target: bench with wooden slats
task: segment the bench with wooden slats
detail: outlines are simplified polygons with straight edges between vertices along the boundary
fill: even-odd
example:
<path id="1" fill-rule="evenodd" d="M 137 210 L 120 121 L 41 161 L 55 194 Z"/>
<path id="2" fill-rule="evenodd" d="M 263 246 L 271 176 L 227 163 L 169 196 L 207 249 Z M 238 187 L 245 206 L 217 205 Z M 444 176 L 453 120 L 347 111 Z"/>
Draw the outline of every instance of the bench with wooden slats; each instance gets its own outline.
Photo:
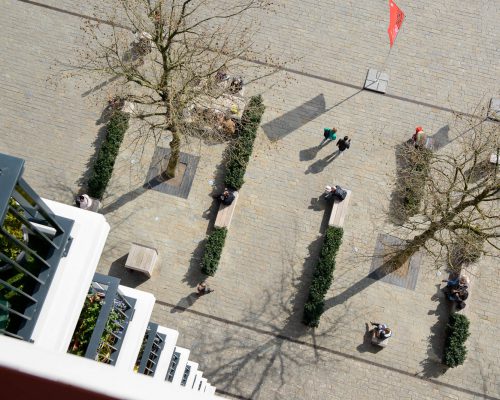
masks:
<path id="1" fill-rule="evenodd" d="M 346 190 L 347 194 L 345 199 L 342 201 L 337 200 L 339 199 L 334 199 L 331 214 L 329 221 L 329 226 L 339 227 L 343 227 L 344 222 L 347 212 L 349 202 L 351 195 L 351 190 Z"/>
<path id="2" fill-rule="evenodd" d="M 224 205 L 221 201 L 217 215 L 215 223 L 215 227 L 221 227 L 229 228 L 236 205 L 238 198 L 238 192 L 234 191 L 233 193 L 235 197 L 231 205 Z"/>

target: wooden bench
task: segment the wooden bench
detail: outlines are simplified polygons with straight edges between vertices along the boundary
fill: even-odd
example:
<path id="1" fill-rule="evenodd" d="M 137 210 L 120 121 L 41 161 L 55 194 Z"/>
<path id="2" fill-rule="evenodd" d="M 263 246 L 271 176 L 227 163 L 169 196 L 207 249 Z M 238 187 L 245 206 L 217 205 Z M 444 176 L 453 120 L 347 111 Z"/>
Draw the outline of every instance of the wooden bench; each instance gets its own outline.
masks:
<path id="1" fill-rule="evenodd" d="M 229 228 L 238 198 L 238 192 L 234 191 L 233 193 L 235 197 L 233 201 L 230 205 L 224 205 L 221 201 L 217 215 L 215 223 L 215 227 L 221 227 Z"/>
<path id="2" fill-rule="evenodd" d="M 344 222 L 348 207 L 349 202 L 351 195 L 351 190 L 345 189 L 347 193 L 346 198 L 342 201 L 338 201 L 340 200 L 334 198 L 332 209 L 328 225 L 336 227 L 343 227 Z"/>
<path id="3" fill-rule="evenodd" d="M 127 259 L 125 263 L 125 267 L 129 269 L 139 271 L 143 273 L 149 277 L 152 275 L 158 255 L 157 250 L 153 248 L 135 243 L 132 243 Z"/>

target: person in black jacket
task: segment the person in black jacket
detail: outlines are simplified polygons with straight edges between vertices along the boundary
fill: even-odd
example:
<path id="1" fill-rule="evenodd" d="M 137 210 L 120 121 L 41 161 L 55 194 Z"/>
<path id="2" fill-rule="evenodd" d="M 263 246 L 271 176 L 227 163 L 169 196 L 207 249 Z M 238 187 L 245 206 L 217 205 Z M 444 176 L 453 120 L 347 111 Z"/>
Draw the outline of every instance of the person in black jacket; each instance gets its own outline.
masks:
<path id="1" fill-rule="evenodd" d="M 235 197 L 234 193 L 230 190 L 227 188 L 225 188 L 222 194 L 213 197 L 218 199 L 225 205 L 230 205 L 234 201 Z"/>
<path id="2" fill-rule="evenodd" d="M 333 185 L 335 186 L 326 186 L 325 189 L 325 199 L 335 199 L 339 201 L 339 202 L 344 200 L 346 198 L 347 192 L 338 185 Z"/>
<path id="3" fill-rule="evenodd" d="M 346 149 L 350 148 L 351 139 L 346 136 L 342 139 L 339 139 L 339 140 L 336 145 L 338 148 L 338 154 L 341 155 Z"/>

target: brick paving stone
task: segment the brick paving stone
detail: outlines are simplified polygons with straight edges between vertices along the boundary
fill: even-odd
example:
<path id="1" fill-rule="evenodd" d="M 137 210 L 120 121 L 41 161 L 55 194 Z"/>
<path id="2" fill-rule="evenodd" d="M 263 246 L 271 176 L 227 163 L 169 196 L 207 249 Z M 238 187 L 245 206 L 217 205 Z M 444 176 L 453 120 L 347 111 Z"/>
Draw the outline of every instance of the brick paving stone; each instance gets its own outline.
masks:
<path id="1" fill-rule="evenodd" d="M 271 52 L 293 59 L 287 67 L 301 73 L 289 72 L 292 82 L 269 89 L 270 85 L 285 79 L 283 71 L 249 88 L 249 93 L 262 92 L 267 106 L 263 122 L 267 130 L 260 130 L 216 276 L 209 279 L 216 292 L 195 301 L 190 295 L 201 278 L 199 263 L 205 237 L 216 216 L 209 181 L 221 182 L 220 165 L 224 145 L 204 147 L 193 141 L 182 150 L 201 158 L 189 197 L 182 199 L 141 188 L 155 147 L 148 144 L 142 154 L 134 145 L 136 127 L 132 124 L 123 143 L 102 209 L 112 228 L 98 271 L 121 277 L 124 284 L 152 292 L 159 301 L 153 313 L 156 321 L 180 331 L 179 345 L 187 347 L 209 381 L 227 393 L 257 399 L 323 398 L 354 399 L 382 394 L 389 399 L 449 399 L 500 398 L 499 340 L 500 314 L 495 299 L 500 273 L 492 258 L 481 259 L 468 309 L 472 333 L 467 343 L 469 354 L 465 365 L 440 375 L 438 362 L 442 348 L 445 305 L 437 287 L 443 276 L 437 276 L 429 258 L 423 260 L 415 292 L 367 279 L 377 235 L 394 231 L 386 216 L 395 168 L 395 146 L 408 139 L 416 125 L 423 125 L 429 134 L 453 125 L 454 115 L 442 108 L 469 112 L 479 101 L 497 95 L 500 72 L 497 49 L 500 14 L 499 2 L 483 1 L 434 3 L 428 0 L 398 3 L 408 16 L 388 59 L 387 4 L 373 1 L 357 3 L 289 0 L 262 21 L 255 45 L 271 44 Z M 2 0 L 0 79 L 4 94 L 0 97 L 0 151 L 27 159 L 26 179 L 43 196 L 70 203 L 80 187 L 102 133 L 98 122 L 110 88 L 106 86 L 93 97 L 83 95 L 100 81 L 78 87 L 78 81 L 46 82 L 54 72 L 54 60 L 69 60 L 81 44 L 79 17 L 14 0 Z M 317 330 L 306 330 L 299 321 L 329 213 L 318 199 L 325 184 L 338 183 L 353 190 L 333 284 L 327 296 L 327 309 Z M 152 279 L 143 280 L 121 268 L 132 241 L 158 248 L 159 259 Z M 376 318 L 389 322 L 396 332 L 388 348 L 375 354 L 364 342 L 365 323 Z M 352 138 L 352 147 L 341 157 L 329 162 L 334 143 L 317 150 L 324 127 L 333 125 Z M 368 68 L 382 69 L 392 77 L 386 96 L 356 89 L 362 86 Z M 45 0 L 44 4 L 76 13 L 89 13 L 93 2 Z M 272 142 L 269 127 L 282 138 Z M 189 310 L 176 310 L 176 304 Z"/>

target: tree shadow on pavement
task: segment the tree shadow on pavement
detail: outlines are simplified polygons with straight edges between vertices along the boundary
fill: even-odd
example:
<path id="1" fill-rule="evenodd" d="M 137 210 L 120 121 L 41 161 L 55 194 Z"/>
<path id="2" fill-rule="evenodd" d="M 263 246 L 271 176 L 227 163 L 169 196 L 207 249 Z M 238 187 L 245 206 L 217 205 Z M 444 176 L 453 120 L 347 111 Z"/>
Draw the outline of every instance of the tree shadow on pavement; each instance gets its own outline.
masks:
<path id="1" fill-rule="evenodd" d="M 281 286 L 273 292 L 267 290 L 262 293 L 261 306 L 248 312 L 246 317 L 239 321 L 237 325 L 250 327 L 258 333 L 270 333 L 270 339 L 263 342 L 253 340 L 241 341 L 237 335 L 232 335 L 216 346 L 211 345 L 210 354 L 225 360 L 222 366 L 218 366 L 211 379 L 221 393 L 229 394 L 233 397 L 252 399 L 258 398 L 261 390 L 266 383 L 272 383 L 278 391 L 286 382 L 285 376 L 293 370 L 302 369 L 312 364 L 321 365 L 323 356 L 316 346 L 317 338 L 316 331 L 302 324 L 303 307 L 307 297 L 315 265 L 318 259 L 328 221 L 328 213 L 325 213 L 318 237 L 308 247 L 308 255 L 302 264 L 300 276 L 296 276 L 290 265 L 297 258 L 290 249 L 294 247 L 294 238 L 287 238 L 291 245 L 286 248 L 283 258 Z M 333 335 L 339 327 L 336 321 L 321 331 L 321 336 Z M 309 344 L 302 348 L 300 355 L 290 348 L 290 343 Z M 250 382 L 247 376 L 252 376 L 251 388 L 247 389 Z M 285 321 L 282 326 L 279 321 Z M 235 389 L 238 393 L 234 394 Z"/>
<path id="2" fill-rule="evenodd" d="M 449 319 L 450 309 L 450 305 L 439 284 L 436 284 L 436 292 L 430 299 L 437 303 L 436 310 L 429 310 L 428 315 L 434 315 L 438 317 L 435 323 L 430 329 L 430 334 L 428 338 L 427 355 L 428 357 L 420 363 L 423 369 L 420 374 L 421 375 L 426 378 L 437 378 L 446 372 L 448 368 L 442 364 L 443 353 L 446 333 L 446 326 Z"/>
<path id="3" fill-rule="evenodd" d="M 353 285 L 344 290 L 343 292 L 331 298 L 326 300 L 324 306 L 324 311 L 344 303 L 352 297 L 360 293 L 369 287 L 377 281 L 383 279 L 386 275 L 390 274 L 390 271 L 393 270 L 393 257 L 388 260 L 384 262 L 377 268 L 372 271 L 365 277 L 361 279 Z"/>

